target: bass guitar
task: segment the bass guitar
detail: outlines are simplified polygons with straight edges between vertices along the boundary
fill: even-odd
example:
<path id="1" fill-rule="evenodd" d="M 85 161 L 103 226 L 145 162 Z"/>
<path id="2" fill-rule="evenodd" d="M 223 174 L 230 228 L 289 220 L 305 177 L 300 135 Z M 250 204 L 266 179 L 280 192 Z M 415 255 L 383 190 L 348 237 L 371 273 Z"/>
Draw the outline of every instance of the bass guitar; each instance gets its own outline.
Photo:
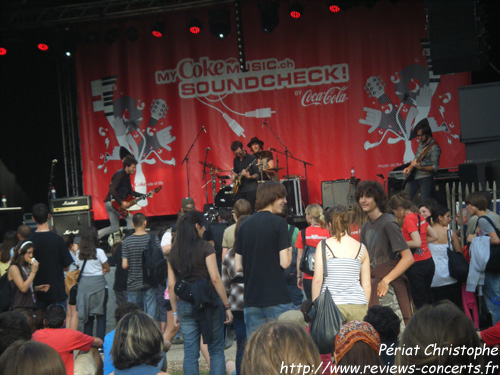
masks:
<path id="1" fill-rule="evenodd" d="M 408 168 L 408 171 L 403 180 L 402 186 L 404 188 L 408 181 L 412 181 L 415 178 L 416 168 L 410 164 L 404 169 Z M 433 139 L 430 143 L 423 151 L 418 157 L 416 160 L 417 163 L 420 163 L 424 158 L 436 142 Z"/>
<path id="2" fill-rule="evenodd" d="M 233 183 L 233 195 L 237 195 L 239 192 L 242 182 L 243 175 L 240 172 L 236 177 Z M 247 171 L 254 165 L 259 161 L 256 159 L 254 159 L 243 171 Z"/>
<path id="3" fill-rule="evenodd" d="M 129 207 L 134 205 L 140 200 L 145 199 L 160 191 L 162 187 L 162 184 L 155 189 L 149 192 L 138 197 L 134 197 L 130 195 L 129 195 L 125 198 L 123 202 L 127 202 L 131 205 Z M 124 218 L 125 218 L 129 215 L 129 211 L 121 205 L 116 201 L 112 199 L 112 207 Z"/>

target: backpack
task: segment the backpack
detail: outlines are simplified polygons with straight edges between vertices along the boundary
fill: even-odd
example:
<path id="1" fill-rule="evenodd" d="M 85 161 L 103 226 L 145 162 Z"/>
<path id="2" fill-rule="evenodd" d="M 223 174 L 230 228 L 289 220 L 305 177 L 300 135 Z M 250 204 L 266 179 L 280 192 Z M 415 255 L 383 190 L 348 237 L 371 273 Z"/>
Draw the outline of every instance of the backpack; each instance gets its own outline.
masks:
<path id="1" fill-rule="evenodd" d="M 297 273 L 297 250 L 294 244 L 292 242 L 292 261 L 289 267 L 284 270 L 284 272 L 286 280 L 296 279 Z M 290 241 L 291 241 L 296 227 L 292 225 L 289 225 L 289 229 L 288 234 Z"/>
<path id="2" fill-rule="evenodd" d="M 149 241 L 144 250 L 142 258 L 143 262 L 143 279 L 144 283 L 154 286 L 165 283 L 167 275 L 167 268 L 166 261 L 164 257 L 162 249 L 156 244 L 155 239 L 155 235 L 151 235 Z"/>
<path id="3" fill-rule="evenodd" d="M 0 278 L 0 312 L 8 311 L 12 303 L 13 298 L 14 296 L 14 292 L 8 279 L 8 271 L 6 271 L 4 275 Z"/>
<path id="4" fill-rule="evenodd" d="M 303 248 L 303 253 L 299 268 L 301 271 L 306 273 L 313 276 L 314 272 L 315 254 L 316 248 L 312 246 L 306 244 L 306 229 L 303 229 L 301 232 Z"/>

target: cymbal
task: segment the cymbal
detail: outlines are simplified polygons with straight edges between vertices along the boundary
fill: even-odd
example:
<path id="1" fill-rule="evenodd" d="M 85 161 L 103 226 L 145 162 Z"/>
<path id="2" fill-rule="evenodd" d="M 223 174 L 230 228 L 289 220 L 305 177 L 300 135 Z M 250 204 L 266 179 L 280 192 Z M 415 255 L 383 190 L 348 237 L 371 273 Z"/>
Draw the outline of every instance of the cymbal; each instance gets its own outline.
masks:
<path id="1" fill-rule="evenodd" d="M 216 166 L 212 163 L 205 163 L 201 161 L 199 161 L 200 164 L 204 166 L 209 168 L 214 169 L 221 171 L 222 171 L 221 168 Z"/>
<path id="2" fill-rule="evenodd" d="M 265 172 L 274 172 L 272 171 L 276 172 L 285 168 L 269 168 L 262 170 Z"/>
<path id="3" fill-rule="evenodd" d="M 230 176 L 225 176 L 217 175 L 218 178 L 222 180 L 230 179 Z"/>

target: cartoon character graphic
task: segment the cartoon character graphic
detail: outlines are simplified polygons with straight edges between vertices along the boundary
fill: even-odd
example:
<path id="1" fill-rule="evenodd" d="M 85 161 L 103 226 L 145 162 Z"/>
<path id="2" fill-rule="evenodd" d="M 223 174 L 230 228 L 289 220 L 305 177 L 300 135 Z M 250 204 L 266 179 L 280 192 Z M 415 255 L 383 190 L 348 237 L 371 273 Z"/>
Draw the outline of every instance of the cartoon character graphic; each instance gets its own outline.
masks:
<path id="1" fill-rule="evenodd" d="M 438 97 L 441 102 L 439 109 L 443 122 L 439 125 L 437 119 L 433 117 L 428 117 L 433 103 L 433 98 L 440 81 L 440 76 L 435 74 L 428 67 L 418 64 L 408 65 L 391 77 L 391 81 L 394 85 L 394 92 L 400 101 L 396 106 L 386 93 L 383 81 L 380 77 L 371 76 L 367 79 L 365 89 L 368 95 L 377 99 L 380 105 L 380 110 L 364 106 L 365 118 L 359 119 L 359 123 L 370 126 L 367 133 L 373 133 L 376 129 L 381 136 L 380 141 L 374 142 L 366 141 L 364 145 L 365 151 L 378 146 L 387 138 L 387 144 L 393 144 L 403 141 L 405 145 L 405 150 L 402 162 L 407 163 L 414 159 L 414 153 L 411 146 L 411 134 L 414 127 L 420 120 L 427 118 L 433 132 L 448 132 L 448 143 L 451 143 L 451 138 L 458 139 L 458 135 L 451 132 L 455 125 L 444 122 L 445 110 L 444 106 L 451 101 L 451 93 Z M 430 49 L 428 41 L 423 41 L 423 54 L 431 67 L 430 54 Z"/>
<path id="2" fill-rule="evenodd" d="M 165 164 L 175 166 L 175 158 L 166 159 L 164 155 L 168 151 L 173 151 L 170 145 L 177 138 L 171 134 L 172 126 L 167 126 L 161 129 L 157 129 L 157 125 L 160 119 L 166 116 L 168 109 L 165 99 L 153 99 L 150 109 L 150 117 L 147 124 L 142 126 L 145 103 L 127 96 L 122 96 L 114 100 L 117 76 L 116 75 L 91 82 L 92 95 L 102 97 L 93 103 L 94 112 L 104 111 L 107 120 L 113 132 L 109 131 L 107 127 L 101 126 L 98 132 L 104 139 L 107 150 L 110 146 L 110 137 L 114 136 L 117 144 L 111 151 L 100 157 L 102 163 L 97 167 L 107 173 L 107 162 L 113 160 L 121 160 L 124 154 L 131 153 L 138 162 L 134 180 L 135 190 L 141 193 L 146 193 L 147 187 L 147 182 L 143 171 L 142 164 L 154 164 L 158 161 Z M 146 198 L 138 203 L 142 207 L 147 206 L 148 202 Z"/>

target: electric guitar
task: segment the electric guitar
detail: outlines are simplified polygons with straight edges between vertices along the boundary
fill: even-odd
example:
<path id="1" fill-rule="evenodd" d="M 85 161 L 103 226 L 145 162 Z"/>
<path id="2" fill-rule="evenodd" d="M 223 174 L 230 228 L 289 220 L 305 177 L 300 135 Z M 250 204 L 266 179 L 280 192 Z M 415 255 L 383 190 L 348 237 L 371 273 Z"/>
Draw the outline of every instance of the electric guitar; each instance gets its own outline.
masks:
<path id="1" fill-rule="evenodd" d="M 408 172 L 405 176 L 403 180 L 403 189 L 404 187 L 408 181 L 412 181 L 414 179 L 416 171 L 416 168 L 410 164 L 404 168 L 408 168 Z M 416 159 L 417 163 L 420 163 L 424 158 L 430 150 L 434 144 L 436 144 L 435 140 L 432 140 L 429 144 Z"/>
<path id="2" fill-rule="evenodd" d="M 130 195 L 129 195 L 125 198 L 123 202 L 127 202 L 131 205 L 128 207 L 135 205 L 138 200 L 146 199 L 147 198 L 160 191 L 162 187 L 162 184 L 155 189 L 149 192 L 138 197 L 134 197 Z M 116 201 L 112 199 L 112 207 L 119 213 L 121 217 L 125 218 L 129 215 L 129 211 L 121 205 Z"/>
<path id="3" fill-rule="evenodd" d="M 242 183 L 242 179 L 243 177 L 241 173 L 242 172 L 240 172 L 235 179 L 233 183 L 233 195 L 237 195 L 238 194 Z M 251 167 L 257 163 L 258 161 L 259 160 L 255 159 L 244 169 L 244 171 L 248 171 Z"/>

